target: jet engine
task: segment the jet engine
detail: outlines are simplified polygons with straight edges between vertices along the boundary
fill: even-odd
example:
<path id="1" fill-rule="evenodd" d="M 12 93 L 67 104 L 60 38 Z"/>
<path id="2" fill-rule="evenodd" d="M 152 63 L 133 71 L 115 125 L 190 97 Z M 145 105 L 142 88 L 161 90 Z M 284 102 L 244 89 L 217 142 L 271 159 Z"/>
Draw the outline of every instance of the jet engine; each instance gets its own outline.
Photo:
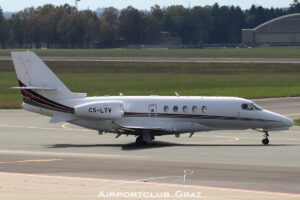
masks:
<path id="1" fill-rule="evenodd" d="M 99 119 L 105 120 L 118 119 L 122 118 L 124 114 L 123 109 L 123 105 L 121 101 L 102 101 L 98 102 L 94 102 L 86 103 L 81 105 L 75 106 L 75 115 L 77 116 L 90 118 Z"/>

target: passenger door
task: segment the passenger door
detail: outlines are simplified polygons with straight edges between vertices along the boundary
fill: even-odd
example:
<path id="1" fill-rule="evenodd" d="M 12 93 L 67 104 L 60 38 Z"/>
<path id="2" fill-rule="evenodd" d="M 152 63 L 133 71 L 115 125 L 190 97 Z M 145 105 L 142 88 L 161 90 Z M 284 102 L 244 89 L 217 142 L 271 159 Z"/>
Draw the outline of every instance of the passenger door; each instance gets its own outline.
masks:
<path id="1" fill-rule="evenodd" d="M 149 107 L 148 111 L 149 117 L 156 117 L 157 115 L 157 105 L 155 104 L 150 104 Z"/>

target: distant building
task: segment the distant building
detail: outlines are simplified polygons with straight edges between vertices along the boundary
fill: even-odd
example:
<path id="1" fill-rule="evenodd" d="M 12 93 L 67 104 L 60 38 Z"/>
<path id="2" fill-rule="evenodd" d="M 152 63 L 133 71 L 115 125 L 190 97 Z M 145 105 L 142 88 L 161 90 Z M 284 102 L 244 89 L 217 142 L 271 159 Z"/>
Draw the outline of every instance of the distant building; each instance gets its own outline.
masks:
<path id="1" fill-rule="evenodd" d="M 276 44 L 274 43 L 287 44 L 296 43 L 300 44 L 300 12 L 295 14 L 291 14 L 279 17 L 262 24 L 253 29 L 242 29 L 242 43 L 249 44 Z"/>

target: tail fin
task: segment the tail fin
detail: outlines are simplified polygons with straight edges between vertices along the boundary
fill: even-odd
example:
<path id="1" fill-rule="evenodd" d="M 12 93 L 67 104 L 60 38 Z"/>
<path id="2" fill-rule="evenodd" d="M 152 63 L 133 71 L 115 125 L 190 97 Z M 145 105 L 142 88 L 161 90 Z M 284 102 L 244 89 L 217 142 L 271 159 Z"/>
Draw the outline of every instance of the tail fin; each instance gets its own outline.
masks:
<path id="1" fill-rule="evenodd" d="M 72 93 L 57 77 L 46 65 L 34 52 L 12 52 L 11 54 L 19 83 L 20 87 L 15 88 L 22 89 L 30 89 L 34 90 L 44 97 L 53 100 L 59 100 L 75 98 L 85 97 L 85 94 Z"/>

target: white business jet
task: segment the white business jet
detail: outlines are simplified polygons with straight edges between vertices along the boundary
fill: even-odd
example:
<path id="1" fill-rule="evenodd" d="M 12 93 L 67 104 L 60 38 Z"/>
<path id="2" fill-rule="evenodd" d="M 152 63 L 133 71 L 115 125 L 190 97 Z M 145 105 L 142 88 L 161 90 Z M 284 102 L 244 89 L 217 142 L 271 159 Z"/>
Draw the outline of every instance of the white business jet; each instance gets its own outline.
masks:
<path id="1" fill-rule="evenodd" d="M 111 133 L 115 133 L 117 138 L 123 134 L 136 136 L 136 143 L 140 145 L 151 142 L 155 136 L 170 135 L 174 134 L 177 137 L 184 133 L 190 133 L 190 138 L 195 132 L 217 130 L 238 130 L 253 129 L 265 133 L 262 142 L 265 146 L 269 143 L 268 132 L 273 131 L 288 130 L 293 124 L 292 120 L 281 115 L 269 111 L 262 108 L 253 102 L 245 99 L 232 97 L 186 97 L 177 95 L 165 97 L 161 96 L 123 96 L 121 93 L 120 96 L 86 97 L 86 94 L 71 92 L 55 75 L 35 53 L 31 52 L 12 52 L 11 54 L 19 83 L 19 87 L 13 87 L 16 89 L 20 89 L 23 96 L 23 102 L 22 106 L 25 110 L 52 117 L 50 123 L 57 123 L 66 122 L 87 128 L 97 130 L 102 134 L 107 132 Z"/>

